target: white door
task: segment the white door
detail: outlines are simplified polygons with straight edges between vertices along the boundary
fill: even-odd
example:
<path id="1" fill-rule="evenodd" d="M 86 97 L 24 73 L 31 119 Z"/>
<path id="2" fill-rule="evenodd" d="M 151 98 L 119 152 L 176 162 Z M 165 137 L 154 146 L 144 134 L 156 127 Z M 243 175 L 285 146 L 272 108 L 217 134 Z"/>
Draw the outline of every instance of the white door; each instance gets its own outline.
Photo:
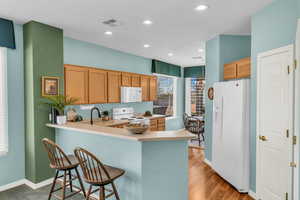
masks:
<path id="1" fill-rule="evenodd" d="M 258 58 L 257 75 L 257 190 L 258 198 L 262 200 L 292 200 L 292 169 L 289 164 L 293 159 L 293 146 L 292 142 L 293 132 L 293 89 L 294 85 L 293 58 L 293 46 L 289 46 L 259 54 Z"/>

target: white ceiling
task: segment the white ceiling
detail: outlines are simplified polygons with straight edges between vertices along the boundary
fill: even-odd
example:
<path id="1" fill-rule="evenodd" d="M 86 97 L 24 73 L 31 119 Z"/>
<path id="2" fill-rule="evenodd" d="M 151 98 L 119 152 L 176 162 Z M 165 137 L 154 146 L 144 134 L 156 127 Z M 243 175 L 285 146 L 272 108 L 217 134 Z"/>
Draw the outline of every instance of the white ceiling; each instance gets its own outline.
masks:
<path id="1" fill-rule="evenodd" d="M 198 57 L 200 53 L 196 50 L 200 48 L 204 48 L 205 42 L 218 34 L 250 34 L 250 16 L 273 0 L 1 0 L 0 12 L 0 16 L 15 20 L 19 23 L 25 23 L 31 20 L 37 21 L 58 27 L 63 29 L 65 35 L 73 38 L 90 42 L 137 55 L 152 58 L 159 59 L 167 62 L 184 66 L 193 66 L 203 64 L 206 60 L 192 59 L 192 57 Z M 121 24 L 120 26 L 112 28 L 102 24 L 103 21 L 111 18 L 120 20 Z M 210 8 L 203 12 L 195 11 L 195 7 L 200 4 L 207 4 Z M 146 26 L 141 23 L 146 19 L 150 19 L 154 23 L 150 26 Z M 112 31 L 114 35 L 110 36 L 103 35 L 106 30 Z M 151 44 L 150 48 L 144 48 L 143 44 Z M 174 54 L 172 57 L 167 56 L 170 52 Z M 205 51 L 201 56 L 205 57 Z"/>

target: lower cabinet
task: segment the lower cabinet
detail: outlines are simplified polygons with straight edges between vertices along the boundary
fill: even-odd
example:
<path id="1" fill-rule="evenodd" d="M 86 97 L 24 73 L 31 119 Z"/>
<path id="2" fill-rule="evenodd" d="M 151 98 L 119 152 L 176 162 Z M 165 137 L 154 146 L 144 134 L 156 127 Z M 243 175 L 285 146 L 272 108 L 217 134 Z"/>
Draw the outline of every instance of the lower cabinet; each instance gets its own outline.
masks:
<path id="1" fill-rule="evenodd" d="M 150 119 L 150 130 L 153 131 L 165 131 L 165 117 L 160 117 L 162 118 L 156 118 Z"/>

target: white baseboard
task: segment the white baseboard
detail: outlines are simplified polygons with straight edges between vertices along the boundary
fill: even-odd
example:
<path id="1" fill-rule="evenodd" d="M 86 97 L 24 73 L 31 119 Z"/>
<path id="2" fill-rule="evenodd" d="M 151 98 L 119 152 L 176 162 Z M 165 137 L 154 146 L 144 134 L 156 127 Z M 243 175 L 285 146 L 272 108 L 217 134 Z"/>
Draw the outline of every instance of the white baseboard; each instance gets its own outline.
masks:
<path id="1" fill-rule="evenodd" d="M 1 186 L 0 187 L 0 192 L 4 191 L 17 187 L 21 185 L 24 185 L 26 180 L 24 179 L 22 179 L 17 181 Z"/>
<path id="2" fill-rule="evenodd" d="M 35 184 L 36 183 L 33 183 L 30 181 L 26 179 L 25 180 L 25 184 L 34 190 L 35 190 L 48 185 L 52 183 L 53 182 L 53 178 L 49 178 L 51 179 L 48 179 L 39 183 Z"/>
<path id="3" fill-rule="evenodd" d="M 210 161 L 205 158 L 204 160 L 204 164 L 205 162 L 208 166 L 212 167 L 212 165 Z"/>
<path id="4" fill-rule="evenodd" d="M 250 190 L 248 194 L 249 194 L 249 196 L 253 198 L 255 200 L 257 200 L 257 196 L 256 193 L 251 190 Z"/>

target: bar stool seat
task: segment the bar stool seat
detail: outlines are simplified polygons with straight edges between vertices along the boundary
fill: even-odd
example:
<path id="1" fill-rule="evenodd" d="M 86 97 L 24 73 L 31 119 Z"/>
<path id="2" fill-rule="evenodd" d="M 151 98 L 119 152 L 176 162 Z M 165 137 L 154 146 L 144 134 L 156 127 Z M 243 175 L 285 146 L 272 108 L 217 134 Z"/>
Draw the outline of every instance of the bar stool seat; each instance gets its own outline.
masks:
<path id="1" fill-rule="evenodd" d="M 62 166 L 60 166 L 54 165 L 50 163 L 50 167 L 54 169 L 65 170 L 69 169 L 73 169 L 79 166 L 79 162 L 75 155 L 67 155 L 66 154 L 67 158 L 63 157 L 65 158 L 61 158 L 57 161 L 62 163 Z M 68 161 L 69 159 L 70 163 Z"/>
<path id="2" fill-rule="evenodd" d="M 96 177 L 102 175 L 102 179 L 100 180 L 90 181 L 92 180 L 86 180 L 84 177 L 84 181 L 90 184 L 97 186 L 106 185 L 112 183 L 110 182 L 122 176 L 125 172 L 124 170 L 107 165 L 103 165 L 105 169 L 108 173 L 110 177 L 108 177 L 102 168 L 92 168 L 92 171 L 94 171 Z"/>

